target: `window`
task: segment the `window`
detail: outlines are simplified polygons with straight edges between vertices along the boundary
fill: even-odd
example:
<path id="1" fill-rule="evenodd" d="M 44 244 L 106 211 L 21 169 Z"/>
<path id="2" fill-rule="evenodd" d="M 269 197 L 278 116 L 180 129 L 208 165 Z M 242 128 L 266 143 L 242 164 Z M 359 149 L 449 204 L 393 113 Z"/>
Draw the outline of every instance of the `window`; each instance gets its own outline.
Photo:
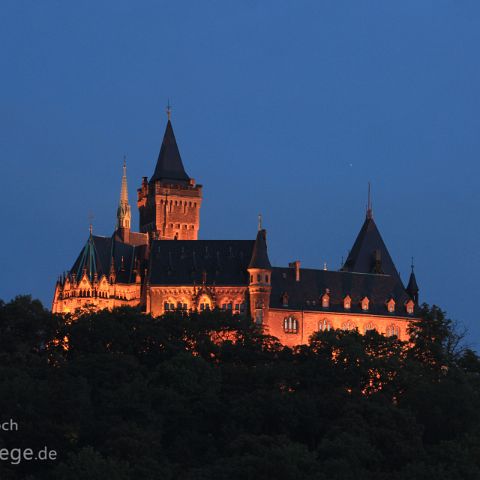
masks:
<path id="1" fill-rule="evenodd" d="M 368 297 L 364 297 L 361 302 L 361 306 L 362 310 L 367 311 L 369 308 L 369 301 Z"/>
<path id="2" fill-rule="evenodd" d="M 395 312 L 395 301 L 392 299 L 390 299 L 387 303 L 387 309 L 389 313 L 391 313 Z"/>
<path id="3" fill-rule="evenodd" d="M 328 293 L 325 293 L 322 297 L 322 307 L 325 308 L 329 308 L 329 302 L 330 298 Z"/>
<path id="4" fill-rule="evenodd" d="M 376 330 L 376 329 L 375 325 L 371 322 L 370 322 L 366 324 L 364 328 L 365 333 L 372 330 Z"/>
<path id="5" fill-rule="evenodd" d="M 355 329 L 356 327 L 356 325 L 350 320 L 348 320 L 342 324 L 342 329 L 345 330 L 350 331 Z"/>
<path id="6" fill-rule="evenodd" d="M 257 274 L 257 282 L 260 282 L 261 280 L 261 275 L 259 274 Z"/>
<path id="7" fill-rule="evenodd" d="M 344 309 L 349 310 L 351 309 L 351 298 L 348 294 L 344 299 Z"/>
<path id="8" fill-rule="evenodd" d="M 258 325 L 262 325 L 263 323 L 263 309 L 256 309 L 255 312 L 255 323 Z"/>
<path id="9" fill-rule="evenodd" d="M 386 335 L 389 337 L 395 336 L 399 338 L 400 336 L 400 328 L 397 326 L 393 324 L 390 325 L 386 327 Z"/>
<path id="10" fill-rule="evenodd" d="M 409 300 L 406 304 L 406 310 L 408 314 L 413 314 L 414 312 L 414 302 L 411 300 Z"/>
<path id="11" fill-rule="evenodd" d="M 288 307 L 288 295 L 285 291 L 282 295 L 282 306 L 284 307 Z"/>
<path id="12" fill-rule="evenodd" d="M 318 330 L 321 331 L 330 331 L 330 330 L 332 327 L 331 323 L 328 319 L 324 318 L 325 319 L 320 320 L 318 326 Z"/>
<path id="13" fill-rule="evenodd" d="M 296 318 L 292 316 L 289 316 L 284 319 L 284 332 L 286 333 L 293 334 L 297 334 L 298 332 L 298 322 Z"/>
<path id="14" fill-rule="evenodd" d="M 265 282 L 268 283 L 269 281 L 269 275 L 267 275 L 269 274 L 265 275 Z"/>
<path id="15" fill-rule="evenodd" d="M 165 301 L 164 306 L 165 311 L 171 311 L 175 310 L 175 305 L 174 303 L 166 302 Z"/>
<path id="16" fill-rule="evenodd" d="M 250 277 L 250 283 L 253 283 L 253 278 L 254 278 L 252 274 Z"/>

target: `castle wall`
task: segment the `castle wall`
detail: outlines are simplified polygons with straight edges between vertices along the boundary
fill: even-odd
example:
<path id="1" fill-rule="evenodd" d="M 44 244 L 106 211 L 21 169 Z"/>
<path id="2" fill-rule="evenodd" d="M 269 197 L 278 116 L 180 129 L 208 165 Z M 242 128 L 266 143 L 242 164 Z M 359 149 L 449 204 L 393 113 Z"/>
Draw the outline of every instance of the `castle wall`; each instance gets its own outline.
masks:
<path id="1" fill-rule="evenodd" d="M 293 346 L 307 343 L 311 335 L 320 330 L 325 329 L 351 329 L 358 328 L 359 332 L 363 334 L 369 329 L 375 329 L 380 333 L 387 335 L 396 334 L 401 340 L 406 341 L 409 337 L 407 331 L 408 324 L 410 320 L 406 318 L 391 316 L 363 315 L 359 314 L 339 313 L 311 311 L 298 311 L 286 308 L 284 309 L 270 309 L 268 316 L 268 325 L 266 333 L 275 336 L 286 346 Z M 289 317 L 293 318 L 291 322 L 285 322 Z M 297 321 L 296 325 L 293 320 Z"/>

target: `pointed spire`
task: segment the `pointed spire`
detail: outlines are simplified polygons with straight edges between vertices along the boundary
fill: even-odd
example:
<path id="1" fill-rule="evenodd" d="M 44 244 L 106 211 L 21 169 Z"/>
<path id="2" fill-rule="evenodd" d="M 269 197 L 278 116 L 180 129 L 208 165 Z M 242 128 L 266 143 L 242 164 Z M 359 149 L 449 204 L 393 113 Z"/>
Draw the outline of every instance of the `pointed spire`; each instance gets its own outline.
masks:
<path id="1" fill-rule="evenodd" d="M 407 292 L 416 304 L 418 304 L 419 295 L 419 290 L 414 271 L 414 260 L 412 256 L 411 269 L 411 271 L 409 281 L 406 290 Z"/>
<path id="2" fill-rule="evenodd" d="M 185 171 L 173 130 L 170 118 L 168 118 L 167 124 L 164 135 L 155 170 L 153 175 L 149 181 L 164 181 L 167 183 L 172 183 L 189 184 L 190 178 Z M 169 111 L 167 108 L 167 114 Z"/>
<path id="3" fill-rule="evenodd" d="M 262 230 L 262 214 L 258 214 L 258 231 Z"/>
<path id="4" fill-rule="evenodd" d="M 128 190 L 126 170 L 126 156 L 124 156 L 123 161 L 123 172 L 121 186 L 120 198 L 119 205 L 117 211 L 117 230 L 119 230 L 122 237 L 123 241 L 128 243 L 129 239 L 129 232 L 131 225 L 131 208 L 129 204 L 128 197 Z"/>
<path id="5" fill-rule="evenodd" d="M 252 255 L 248 268 L 271 269 L 271 265 L 268 256 L 266 238 L 266 229 L 260 229 L 257 234 L 253 250 Z"/>
<path id="6" fill-rule="evenodd" d="M 368 197 L 367 201 L 366 218 L 369 219 L 373 219 L 373 212 L 371 198 L 371 184 L 369 180 L 368 185 Z"/>
<path id="7" fill-rule="evenodd" d="M 123 204 L 128 204 L 128 187 L 127 183 L 126 164 L 126 157 L 124 154 L 123 161 L 123 170 L 122 181 L 120 199 L 120 203 Z"/>

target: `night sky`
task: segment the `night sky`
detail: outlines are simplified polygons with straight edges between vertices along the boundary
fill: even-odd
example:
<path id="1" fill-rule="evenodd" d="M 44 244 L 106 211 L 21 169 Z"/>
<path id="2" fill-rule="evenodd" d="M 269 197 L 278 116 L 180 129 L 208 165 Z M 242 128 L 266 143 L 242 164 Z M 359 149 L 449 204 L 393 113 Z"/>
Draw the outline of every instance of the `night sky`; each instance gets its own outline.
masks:
<path id="1" fill-rule="evenodd" d="M 480 2 L 471 0 L 337 1 L 93 1 L 87 2 L 2 0 L 0 7 L 1 82 L 0 105 L 1 186 L 0 297 L 5 300 L 27 292 L 50 306 L 57 275 L 70 268 L 88 236 L 89 214 L 93 213 L 94 234 L 110 235 L 114 228 L 121 181 L 123 154 L 127 155 L 129 190 L 135 230 L 138 225 L 136 193 L 142 177 L 153 173 L 166 122 L 165 107 L 169 98 L 173 108 L 172 121 L 187 173 L 204 187 L 200 239 L 254 239 L 259 211 L 263 214 L 272 264 L 281 266 L 298 258 L 304 267 L 338 269 L 364 221 L 368 181 L 372 182 L 374 217 L 403 280 L 407 282 L 413 255 L 422 301 L 438 304 L 469 330 L 468 342 L 478 349 L 480 345 L 476 281 L 480 267 L 479 223 L 480 123 Z"/>

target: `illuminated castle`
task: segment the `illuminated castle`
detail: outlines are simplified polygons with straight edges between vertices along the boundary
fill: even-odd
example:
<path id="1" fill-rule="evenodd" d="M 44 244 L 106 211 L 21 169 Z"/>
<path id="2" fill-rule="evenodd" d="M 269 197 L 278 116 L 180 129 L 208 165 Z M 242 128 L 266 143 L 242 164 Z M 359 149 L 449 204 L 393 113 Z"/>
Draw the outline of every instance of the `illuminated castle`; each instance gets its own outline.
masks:
<path id="1" fill-rule="evenodd" d="M 370 204 L 367 210 L 366 218 L 346 261 L 340 271 L 332 271 L 301 268 L 298 260 L 286 267 L 273 267 L 268 258 L 266 232 L 260 225 L 255 240 L 198 240 L 202 187 L 186 174 L 178 148 L 169 116 L 154 174 L 150 179 L 143 177 L 137 200 L 140 216 L 140 232 L 131 231 L 131 210 L 128 198 L 126 167 L 124 163 L 116 230 L 110 237 L 94 236 L 91 229 L 85 245 L 69 272 L 63 275 L 56 283 L 52 311 L 56 313 L 67 313 L 86 306 L 101 309 L 127 305 L 140 307 L 146 312 L 156 316 L 175 309 L 195 310 L 222 309 L 241 315 L 249 313 L 255 322 L 264 326 L 265 332 L 275 336 L 287 345 L 305 344 L 315 331 L 333 328 L 350 329 L 358 328 L 361 333 L 373 328 L 382 333 L 406 339 L 408 321 L 417 314 L 418 288 L 413 269 L 406 289 L 402 282 L 374 221 Z"/>

